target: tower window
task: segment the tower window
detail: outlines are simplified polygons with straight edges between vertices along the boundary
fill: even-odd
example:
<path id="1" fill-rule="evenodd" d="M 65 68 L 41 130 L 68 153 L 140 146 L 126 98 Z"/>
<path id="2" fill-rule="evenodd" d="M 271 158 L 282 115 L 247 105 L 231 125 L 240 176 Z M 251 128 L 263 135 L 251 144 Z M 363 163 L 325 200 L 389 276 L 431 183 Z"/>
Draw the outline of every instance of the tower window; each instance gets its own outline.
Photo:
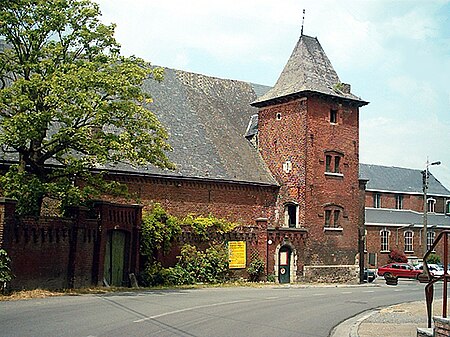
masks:
<path id="1" fill-rule="evenodd" d="M 298 204 L 294 204 L 290 203 L 292 204 L 286 204 L 285 207 L 285 226 L 291 228 L 296 228 L 298 224 Z"/>
<path id="2" fill-rule="evenodd" d="M 341 168 L 341 160 L 343 156 L 343 154 L 335 152 L 327 152 L 325 156 L 325 173 L 327 174 L 331 173 L 333 174 L 342 175 Z"/>
<path id="3" fill-rule="evenodd" d="M 335 110 L 331 109 L 330 112 L 330 123 L 335 124 L 337 123 L 337 110 Z"/>
<path id="4" fill-rule="evenodd" d="M 280 114 L 282 113 L 277 113 L 276 116 L 276 120 L 281 120 L 282 115 Z"/>
<path id="5" fill-rule="evenodd" d="M 324 224 L 325 228 L 341 228 L 341 215 L 343 210 L 341 206 L 335 205 L 330 205 L 325 208 L 324 213 L 325 218 L 325 222 Z"/>

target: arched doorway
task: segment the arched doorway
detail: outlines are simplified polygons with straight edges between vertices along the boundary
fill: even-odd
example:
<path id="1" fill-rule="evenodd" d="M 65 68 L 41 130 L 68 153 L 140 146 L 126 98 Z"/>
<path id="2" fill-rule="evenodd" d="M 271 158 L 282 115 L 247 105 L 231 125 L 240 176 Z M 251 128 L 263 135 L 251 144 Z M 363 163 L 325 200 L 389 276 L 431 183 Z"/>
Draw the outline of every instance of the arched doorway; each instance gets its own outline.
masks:
<path id="1" fill-rule="evenodd" d="M 278 266 L 278 273 L 279 283 L 290 283 L 291 267 L 292 251 L 290 247 L 285 245 L 280 248 L 279 253 L 278 259 L 279 263 Z"/>

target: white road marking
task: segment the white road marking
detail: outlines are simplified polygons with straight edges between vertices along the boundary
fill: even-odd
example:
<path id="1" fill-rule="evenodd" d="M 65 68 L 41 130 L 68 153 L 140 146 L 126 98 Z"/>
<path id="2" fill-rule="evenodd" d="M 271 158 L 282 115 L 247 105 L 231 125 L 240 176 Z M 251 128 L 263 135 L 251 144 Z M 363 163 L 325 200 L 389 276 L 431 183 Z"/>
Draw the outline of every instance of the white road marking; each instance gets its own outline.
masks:
<path id="1" fill-rule="evenodd" d="M 354 292 L 348 291 L 343 291 L 345 292 L 341 292 L 341 294 L 351 294 Z"/>
<path id="2" fill-rule="evenodd" d="M 154 319 L 170 315 L 179 313 L 193 310 L 198 309 L 212 307 L 225 305 L 238 303 L 249 302 L 252 300 L 237 300 L 235 301 L 223 302 L 206 305 L 191 307 L 177 310 L 147 317 L 133 321 L 134 323 L 138 323 L 153 319 Z"/>
<path id="3" fill-rule="evenodd" d="M 269 300 L 277 299 L 280 297 L 267 297 L 264 299 Z"/>
<path id="4" fill-rule="evenodd" d="M 324 296 L 327 294 L 321 293 L 315 293 L 317 294 L 313 294 L 313 296 Z"/>

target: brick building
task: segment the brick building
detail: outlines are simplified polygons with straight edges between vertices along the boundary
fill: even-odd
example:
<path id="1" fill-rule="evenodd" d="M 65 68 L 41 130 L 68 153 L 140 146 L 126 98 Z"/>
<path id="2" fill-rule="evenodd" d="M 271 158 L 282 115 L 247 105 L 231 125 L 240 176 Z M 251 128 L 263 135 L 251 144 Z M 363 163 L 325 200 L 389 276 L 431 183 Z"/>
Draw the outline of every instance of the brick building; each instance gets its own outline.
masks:
<path id="1" fill-rule="evenodd" d="M 360 164 L 360 177 L 368 180 L 365 198 L 365 228 L 366 234 L 365 256 L 366 266 L 373 268 L 386 264 L 388 260 L 388 255 L 391 250 L 396 249 L 405 253 L 411 263 L 417 263 L 423 255 L 423 222 L 424 200 L 422 185 L 422 171 L 396 167 L 389 167 L 377 165 Z M 431 246 L 434 240 L 442 230 L 450 228 L 450 191 L 441 184 L 431 173 L 428 182 L 427 205 L 427 251 Z M 440 244 L 435 251 L 443 259 L 443 248 Z"/>
<path id="2" fill-rule="evenodd" d="M 267 274 L 273 274 L 279 282 L 285 283 L 311 279 L 321 281 L 358 282 L 363 220 L 364 184 L 359 181 L 359 107 L 369 104 L 351 93 L 349 85 L 341 82 L 317 39 L 302 34 L 276 84 L 272 88 L 239 81 L 222 79 L 166 68 L 163 83 L 147 80 L 143 88 L 150 93 L 155 102 L 148 106 L 169 131 L 169 140 L 174 150 L 169 156 L 176 165 L 174 172 L 153 167 L 138 168 L 122 165 L 102 168 L 108 171 L 109 178 L 127 184 L 133 200 L 113 200 L 122 203 L 140 203 L 146 210 L 157 201 L 172 214 L 182 216 L 191 213 L 221 217 L 242 224 L 241 229 L 232 239 L 246 241 L 247 265 L 251 255 L 256 252 L 266 263 Z M 116 225 L 108 228 L 107 236 L 113 238 L 122 226 Z M 112 240 L 109 247 L 103 242 L 101 250 L 111 249 Z M 129 252 L 126 248 L 122 253 L 128 256 Z M 94 281 L 102 278 L 97 273 Z M 125 238 L 124 247 L 130 247 Z M 101 258 L 97 263 L 105 265 Z"/>
<path id="3" fill-rule="evenodd" d="M 256 251 L 266 262 L 268 274 L 274 274 L 280 282 L 290 282 L 307 279 L 343 281 L 358 279 L 358 229 L 361 225 L 360 190 L 358 178 L 359 134 L 358 130 L 359 108 L 368 103 L 350 93 L 350 85 L 341 82 L 317 39 L 302 34 L 278 80 L 273 88 L 238 81 L 221 79 L 166 68 L 165 81 L 161 85 L 148 80 L 144 87 L 153 97 L 155 103 L 149 107 L 169 130 L 171 143 L 175 151 L 168 156 L 177 166 L 176 171 L 165 171 L 152 167 L 144 169 L 110 168 L 111 178 L 125 182 L 130 190 L 145 207 L 159 201 L 171 214 L 182 215 L 189 213 L 205 214 L 210 213 L 252 227 L 258 218 L 259 239 L 247 248 L 247 256 Z"/>

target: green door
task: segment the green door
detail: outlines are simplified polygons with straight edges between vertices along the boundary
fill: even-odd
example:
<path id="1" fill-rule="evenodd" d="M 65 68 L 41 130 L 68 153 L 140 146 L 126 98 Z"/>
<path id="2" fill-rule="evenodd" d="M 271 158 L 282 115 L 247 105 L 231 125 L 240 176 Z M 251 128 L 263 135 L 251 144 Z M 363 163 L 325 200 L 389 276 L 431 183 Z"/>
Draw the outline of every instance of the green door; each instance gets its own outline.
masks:
<path id="1" fill-rule="evenodd" d="M 291 251 L 289 247 L 285 246 L 284 246 L 280 248 L 279 255 L 279 283 L 290 283 L 290 267 Z"/>
<path id="2" fill-rule="evenodd" d="M 108 239 L 106 245 L 104 269 L 104 277 L 107 282 L 111 285 L 116 286 L 123 286 L 123 279 L 125 256 L 125 232 L 115 230 L 108 233 Z"/>

